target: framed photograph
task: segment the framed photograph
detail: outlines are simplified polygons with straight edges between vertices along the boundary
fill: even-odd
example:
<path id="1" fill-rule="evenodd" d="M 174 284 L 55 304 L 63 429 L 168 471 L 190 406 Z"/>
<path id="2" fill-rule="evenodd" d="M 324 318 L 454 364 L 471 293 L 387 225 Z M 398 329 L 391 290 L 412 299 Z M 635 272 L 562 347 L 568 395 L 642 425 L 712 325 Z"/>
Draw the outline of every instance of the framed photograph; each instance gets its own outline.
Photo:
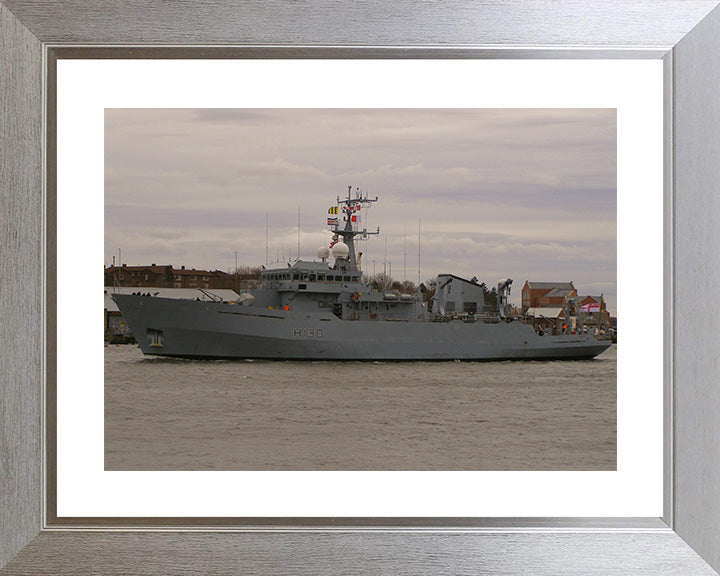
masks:
<path id="1" fill-rule="evenodd" d="M 662 308 L 662 297 L 625 290 L 644 281 L 662 285 L 662 63 L 658 61 L 599 61 L 253 60 L 193 61 L 58 60 L 58 145 L 64 159 L 57 190 L 58 270 L 69 269 L 71 260 L 105 261 L 106 291 L 117 303 L 141 346 L 106 346 L 104 365 L 88 364 L 86 352 L 72 345 L 93 329 L 95 315 L 70 274 L 57 274 L 58 304 L 57 429 L 57 516 L 60 523 L 96 517 L 162 517 L 162 523 L 187 523 L 186 516 L 428 518 L 535 516 L 659 517 L 662 513 L 662 321 L 642 314 L 644 307 Z M 573 312 L 562 322 L 563 310 L 521 301 L 521 294 L 543 288 L 520 280 L 500 310 L 500 278 L 560 277 L 555 304 L 580 303 L 589 293 L 621 315 L 629 333 L 655 334 L 638 344 L 629 335 L 638 375 L 597 332 L 610 328 L 608 320 Z M 207 303 L 212 276 L 232 257 L 262 268 L 222 302 Z M 197 287 L 197 296 L 169 299 L 152 275 L 180 257 L 172 283 Z M 155 305 L 191 307 L 150 321 L 151 341 L 126 304 L 148 310 Z M 177 496 L 199 486 L 195 471 L 214 471 L 203 491 L 217 496 L 209 509 Z M 217 324 L 227 319 L 260 321 L 250 343 L 234 326 Z M 561 355 L 599 356 L 597 362 L 541 362 Z M 124 495 L 107 502 L 108 481 L 122 482 Z M 349 254 L 317 256 L 318 247 L 339 250 L 341 233 Z M 461 360 L 541 360 L 527 363 L 461 363 Z M 304 78 L 304 88 L 285 92 L 289 78 Z M 141 271 L 142 252 L 161 264 Z M 437 78 L 443 90 L 422 89 L 428 77 Z M 366 188 L 348 190 L 343 182 L 362 179 Z M 633 234 L 638 219 L 647 221 L 643 238 Z M 183 255 L 172 239 L 204 256 Z M 307 498 L 281 488 L 289 479 Z M 425 498 L 433 490 L 454 494 L 452 498 Z M 237 497 L 234 486 L 243 485 L 253 499 Z M 75 226 L 76 214 L 98 225 Z M 105 423 L 86 418 L 104 411 Z M 105 379 L 104 397 L 94 383 Z M 616 266 L 617 243 L 625 247 Z"/>
<path id="2" fill-rule="evenodd" d="M 0 3 L 0 29 L 5 49 L 2 86 L 4 159 L 3 240 L 3 413 L 0 563 L 2 573 L 181 572 L 339 572 L 356 565 L 359 571 L 524 573 L 531 564 L 538 573 L 670 574 L 714 574 L 720 565 L 720 524 L 717 392 L 717 342 L 713 337 L 712 304 L 703 300 L 719 276 L 712 255 L 718 239 L 714 222 L 718 104 L 717 41 L 720 17 L 716 2 L 629 3 L 612 7 L 500 4 L 446 8 L 426 3 L 387 8 L 313 4 L 301 16 L 286 6 L 176 8 L 155 4 L 121 13 L 71 6 L 38 8 L 28 1 Z M 272 445 L 255 466 L 247 461 L 263 449 L 252 443 L 235 465 L 192 447 L 169 461 L 154 446 L 142 458 L 138 445 L 118 450 L 128 429 L 106 415 L 119 398 L 103 394 L 103 353 L 94 344 L 95 276 L 85 292 L 67 270 L 115 256 L 101 241 L 125 233 L 159 246 L 173 241 L 152 214 L 179 219 L 181 202 L 193 203 L 177 177 L 177 198 L 155 189 L 156 205 L 140 192 L 131 201 L 141 212 L 121 211 L 112 186 L 126 199 L 138 185 L 127 168 L 145 161 L 154 181 L 173 171 L 173 152 L 183 147 L 168 134 L 194 142 L 194 158 L 174 155 L 185 169 L 227 146 L 228 130 L 257 146 L 236 148 L 245 161 L 238 174 L 263 166 L 276 175 L 286 167 L 262 153 L 266 133 L 327 157 L 343 143 L 329 136 L 345 131 L 374 149 L 382 146 L 375 133 L 391 129 L 398 115 L 429 148 L 448 149 L 447 139 L 472 143 L 470 133 L 492 132 L 493 122 L 525 127 L 521 139 L 545 141 L 548 167 L 556 155 L 577 166 L 591 158 L 596 193 L 580 211 L 596 211 L 575 233 L 567 220 L 558 226 L 578 241 L 596 223 L 595 237 L 608 238 L 607 228 L 617 225 L 617 294 L 607 289 L 601 303 L 622 311 L 624 344 L 618 359 L 617 415 L 604 419 L 610 457 L 577 464 L 459 464 L 463 457 L 448 444 L 447 461 L 401 459 L 412 452 L 387 436 L 392 458 L 371 450 L 365 467 L 350 459 L 326 468 L 301 455 L 285 467 L 266 463 L 289 460 Z M 376 196 L 356 190 L 337 204 L 348 224 L 341 229 L 322 199 L 312 199 L 339 239 L 304 233 L 305 208 L 277 192 L 272 197 L 297 219 L 297 245 L 287 232 L 271 248 L 269 218 L 254 210 L 253 255 L 264 253 L 264 281 L 280 287 L 282 271 L 299 267 L 302 243 L 331 243 L 341 283 L 353 283 L 352 271 L 391 263 L 368 238 L 364 265 L 353 243 L 358 203 L 367 210 Z M 503 299 L 506 286 L 497 283 L 494 310 L 463 306 L 456 322 L 483 321 L 482 313 L 496 313 L 510 325 L 529 310 Z M 537 338 L 585 339 L 585 332 L 560 315 L 547 320 L 548 308 L 532 324 Z M 403 152 L 417 156 L 415 190 L 433 179 L 421 146 L 406 137 Z M 613 176 L 617 163 L 617 221 L 602 219 L 614 207 L 597 201 Z M 383 314 L 393 316 L 404 295 L 401 286 L 383 288 Z M 138 221 L 145 212 L 160 236 L 113 226 L 117 221 Z M 448 317 L 457 303 L 437 283 L 434 304 Z M 394 232 L 396 255 L 410 235 L 389 218 L 381 226 Z M 299 302 L 267 300 L 268 315 L 280 317 Z M 173 347 L 172 331 L 155 328 L 151 346 Z M 365 314 L 359 290 L 356 303 L 325 315 Z M 404 203 L 382 191 L 377 194 L 397 214 Z M 433 246 L 426 246 L 424 270 L 436 273 Z M 434 154 L 439 171 L 464 166 L 460 151 L 449 168 Z M 554 153 L 543 124 L 565 145 Z M 466 294 L 479 283 L 461 268 Z M 383 185 L 376 169 L 365 174 L 370 187 Z M 423 281 L 419 248 L 414 291 Z M 528 205 L 547 222 L 547 198 L 544 206 Z M 574 156 L 566 142 L 595 153 Z M 245 179 L 247 206 L 258 199 Z M 230 247 L 218 268 L 232 268 Z M 362 148 L 348 145 L 348 155 L 360 159 Z M 151 305 L 158 294 L 132 295 Z M 464 211 L 494 208 L 465 202 Z M 405 298 L 423 314 L 421 298 Z M 472 432 L 456 426 L 455 440 Z M 362 33 L 348 23 L 366 20 Z M 419 27 L 404 27 L 411 13 Z M 141 255 L 143 242 L 127 245 Z M 427 83 L 445 87 L 440 97 Z M 523 222 L 519 201 L 512 213 Z M 397 154 L 398 141 L 383 142 Z"/>

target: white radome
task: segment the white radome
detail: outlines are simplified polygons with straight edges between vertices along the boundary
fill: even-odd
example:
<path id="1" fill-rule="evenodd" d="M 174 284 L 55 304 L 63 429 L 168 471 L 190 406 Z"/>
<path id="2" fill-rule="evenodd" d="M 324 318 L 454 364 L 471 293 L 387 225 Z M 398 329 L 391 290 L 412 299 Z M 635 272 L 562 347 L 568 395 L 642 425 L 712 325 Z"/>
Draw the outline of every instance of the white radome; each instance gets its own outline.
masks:
<path id="1" fill-rule="evenodd" d="M 332 251 L 333 255 L 336 259 L 339 258 L 347 258 L 349 254 L 349 247 L 344 242 L 339 242 L 332 247 Z"/>
<path id="2" fill-rule="evenodd" d="M 322 246 L 318 249 L 317 253 L 317 257 L 321 259 L 326 259 L 329 257 L 330 253 L 330 249 L 326 246 Z"/>

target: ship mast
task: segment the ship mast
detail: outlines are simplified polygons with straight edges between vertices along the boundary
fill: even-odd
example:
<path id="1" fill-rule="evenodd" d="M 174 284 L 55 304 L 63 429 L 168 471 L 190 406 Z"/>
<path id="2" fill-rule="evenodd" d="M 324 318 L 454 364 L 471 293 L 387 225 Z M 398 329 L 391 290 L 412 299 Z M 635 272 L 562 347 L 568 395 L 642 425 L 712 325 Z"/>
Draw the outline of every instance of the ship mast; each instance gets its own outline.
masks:
<path id="1" fill-rule="evenodd" d="M 369 206 L 378 200 L 378 198 L 371 199 L 356 186 L 354 196 L 352 186 L 348 186 L 347 199 L 341 200 L 339 196 L 337 198 L 337 204 L 341 206 L 345 222 L 344 227 L 340 228 L 338 223 L 336 222 L 331 230 L 335 234 L 342 237 L 344 243 L 348 246 L 349 250 L 347 261 L 347 266 L 348 270 L 357 270 L 357 261 L 354 242 L 354 237 L 361 234 L 364 239 L 369 235 L 377 235 L 380 231 L 379 226 L 375 232 L 369 232 L 364 228 L 361 230 L 353 228 L 353 217 L 356 217 L 362 206 Z"/>

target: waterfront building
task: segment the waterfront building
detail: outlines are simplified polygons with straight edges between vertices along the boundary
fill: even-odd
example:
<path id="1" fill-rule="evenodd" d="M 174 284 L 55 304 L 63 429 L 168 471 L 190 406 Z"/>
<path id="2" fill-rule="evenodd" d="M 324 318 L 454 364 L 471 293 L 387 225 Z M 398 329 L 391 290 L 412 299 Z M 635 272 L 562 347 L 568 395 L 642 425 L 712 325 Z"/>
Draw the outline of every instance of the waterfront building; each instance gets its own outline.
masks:
<path id="1" fill-rule="evenodd" d="M 579 314 L 581 314 L 583 319 L 583 324 L 590 326 L 605 327 L 610 327 L 610 317 L 602 294 L 599 296 L 586 296 L 578 298 L 578 304 Z"/>
<path id="2" fill-rule="evenodd" d="M 534 282 L 526 281 L 522 289 L 522 312 L 526 313 L 528 309 L 542 307 L 563 307 L 567 305 L 569 299 L 577 297 L 577 291 L 574 286 L 572 281 L 568 282 Z"/>
<path id="3" fill-rule="evenodd" d="M 121 266 L 109 266 L 104 269 L 104 285 L 109 286 L 118 285 L 150 288 L 217 289 L 236 289 L 244 287 L 250 280 L 259 278 L 259 274 L 252 271 L 240 274 L 232 274 L 217 270 L 186 269 L 185 265 L 178 269 L 170 265 L 158 265 L 154 263 L 148 266 L 129 266 L 125 264 Z"/>

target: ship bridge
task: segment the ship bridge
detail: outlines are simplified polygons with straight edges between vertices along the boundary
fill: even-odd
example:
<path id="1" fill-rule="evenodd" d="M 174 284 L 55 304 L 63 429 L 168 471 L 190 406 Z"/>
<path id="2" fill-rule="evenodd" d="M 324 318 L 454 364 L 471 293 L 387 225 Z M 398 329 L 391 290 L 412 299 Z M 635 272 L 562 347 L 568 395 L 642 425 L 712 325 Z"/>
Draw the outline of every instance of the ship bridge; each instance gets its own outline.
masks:
<path id="1" fill-rule="evenodd" d="M 268 283 L 273 284 L 285 282 L 362 282 L 362 273 L 358 270 L 345 270 L 335 269 L 329 266 L 327 262 L 309 262 L 300 260 L 284 268 L 275 268 L 261 271 L 261 279 Z"/>

